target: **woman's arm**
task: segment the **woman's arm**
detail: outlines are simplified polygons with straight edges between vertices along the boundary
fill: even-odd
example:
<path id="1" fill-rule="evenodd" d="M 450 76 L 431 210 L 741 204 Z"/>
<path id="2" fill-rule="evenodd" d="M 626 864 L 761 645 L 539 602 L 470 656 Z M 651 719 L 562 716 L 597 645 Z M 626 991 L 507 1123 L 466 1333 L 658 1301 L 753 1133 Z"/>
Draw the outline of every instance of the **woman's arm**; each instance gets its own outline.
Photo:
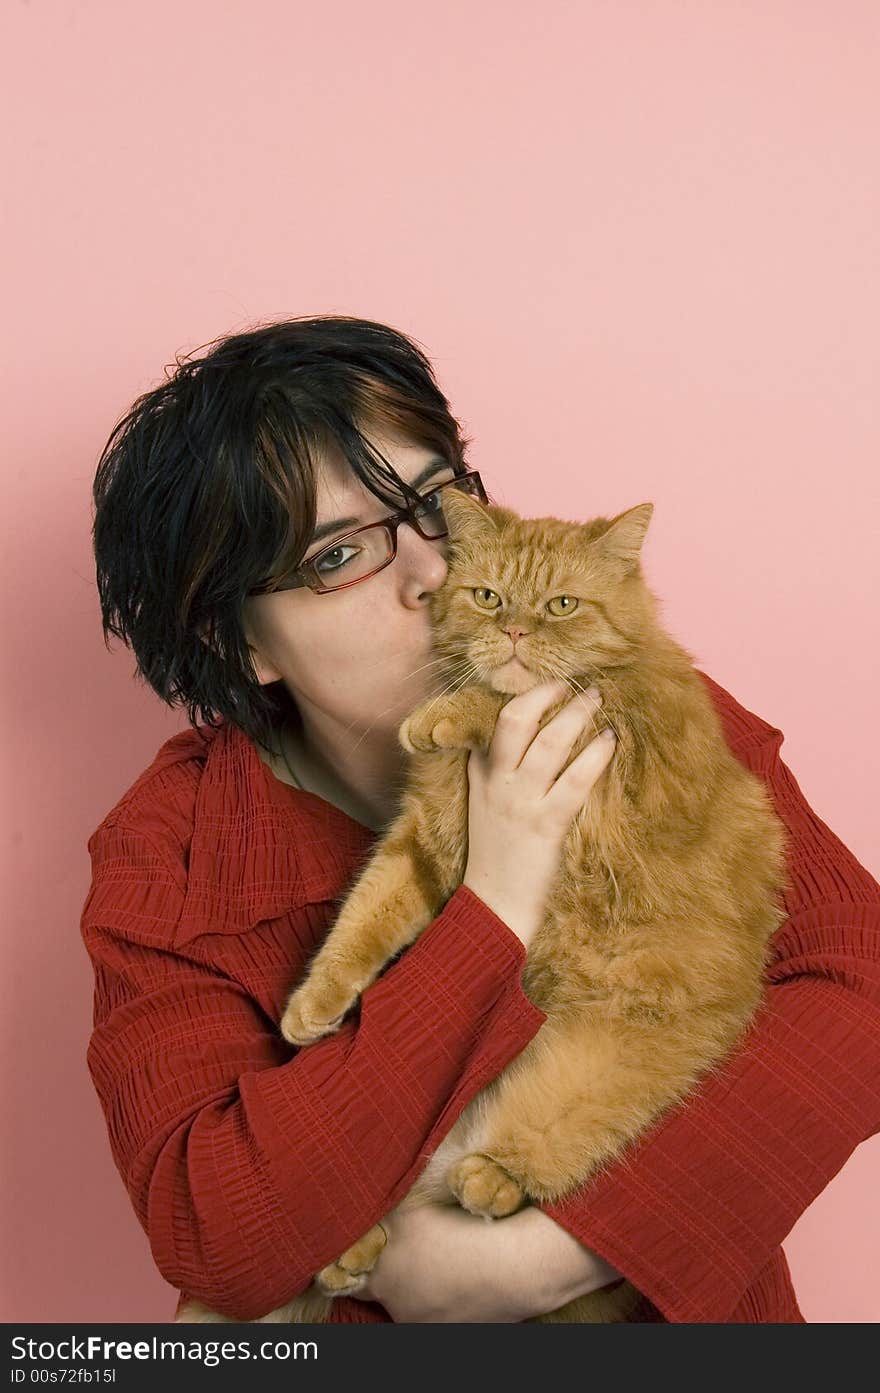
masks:
<path id="1" fill-rule="evenodd" d="M 546 1018 L 522 992 L 523 945 L 468 887 L 461 887 L 407 953 L 364 993 L 360 1017 L 311 1047 L 295 1053 L 243 984 L 199 959 L 199 946 L 176 953 L 170 946 L 185 890 L 167 851 L 138 829 L 111 823 L 92 837 L 93 880 L 80 925 L 95 972 L 94 1026 L 87 1052 L 88 1066 L 105 1115 L 112 1152 L 161 1274 L 174 1286 L 233 1319 L 254 1319 L 285 1303 L 401 1199 L 424 1166 L 423 1148 L 437 1144 L 472 1095 L 519 1053 Z M 242 949 L 249 973 L 261 973 L 257 934 Z"/>
<path id="2" fill-rule="evenodd" d="M 537 1208 L 530 1207 L 492 1224 L 455 1206 L 430 1204 L 391 1215 L 383 1221 L 390 1238 L 366 1284 L 354 1299 L 379 1302 L 395 1322 L 513 1323 L 552 1311 L 576 1297 L 614 1282 L 621 1275 Z"/>
<path id="3" fill-rule="evenodd" d="M 565 1202 L 541 1205 L 542 1211 L 612 1263 L 672 1322 L 725 1322 L 801 1214 L 841 1168 L 857 1145 L 880 1129 L 880 886 L 809 806 L 778 751 L 782 733 L 777 737 L 749 760 L 765 780 L 791 838 L 786 921 L 778 932 L 762 1005 L 742 1045 L 728 1063 L 711 1074 L 685 1103 L 667 1115 L 615 1165 Z"/>

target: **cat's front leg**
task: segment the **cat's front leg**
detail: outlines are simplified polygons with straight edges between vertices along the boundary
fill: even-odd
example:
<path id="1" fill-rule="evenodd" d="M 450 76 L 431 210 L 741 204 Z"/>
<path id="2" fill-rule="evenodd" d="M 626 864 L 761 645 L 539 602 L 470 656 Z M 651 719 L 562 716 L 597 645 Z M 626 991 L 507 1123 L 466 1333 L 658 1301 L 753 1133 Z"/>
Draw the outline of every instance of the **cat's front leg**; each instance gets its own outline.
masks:
<path id="1" fill-rule="evenodd" d="M 356 882 L 302 982 L 291 994 L 280 1022 L 281 1033 L 289 1043 L 303 1046 L 333 1031 L 366 988 L 374 981 L 390 958 L 414 940 L 439 912 L 443 890 L 433 879 L 423 857 L 416 863 L 417 842 L 409 817 L 379 846 Z"/>
<path id="2" fill-rule="evenodd" d="M 399 729 L 398 738 L 407 753 L 432 752 L 439 750 L 462 749 L 476 746 L 485 750 L 491 740 L 498 714 L 505 702 L 505 695 L 478 687 L 472 686 L 425 700 L 411 712 Z"/>

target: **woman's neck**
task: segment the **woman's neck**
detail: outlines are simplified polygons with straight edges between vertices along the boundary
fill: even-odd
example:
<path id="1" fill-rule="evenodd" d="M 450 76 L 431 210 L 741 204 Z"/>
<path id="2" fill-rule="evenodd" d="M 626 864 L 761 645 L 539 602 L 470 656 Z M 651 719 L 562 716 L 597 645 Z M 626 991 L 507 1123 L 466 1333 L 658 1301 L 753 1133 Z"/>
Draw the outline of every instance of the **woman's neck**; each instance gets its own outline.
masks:
<path id="1" fill-rule="evenodd" d="M 397 814 L 405 757 L 399 746 L 389 751 L 373 745 L 365 749 L 366 741 L 360 741 L 344 762 L 345 778 L 341 777 L 336 765 L 307 736 L 300 721 L 288 721 L 281 733 L 281 756 L 263 755 L 275 775 L 283 782 L 299 786 L 340 808 L 354 819 L 378 833 L 383 831 Z"/>

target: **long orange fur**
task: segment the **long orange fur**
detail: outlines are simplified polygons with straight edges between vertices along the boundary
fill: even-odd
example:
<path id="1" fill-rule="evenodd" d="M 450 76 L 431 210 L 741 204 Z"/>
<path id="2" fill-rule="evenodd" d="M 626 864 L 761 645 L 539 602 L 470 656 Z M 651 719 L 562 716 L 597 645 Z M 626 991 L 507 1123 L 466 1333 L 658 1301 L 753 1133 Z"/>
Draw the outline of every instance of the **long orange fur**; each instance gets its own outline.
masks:
<path id="1" fill-rule="evenodd" d="M 579 524 L 551 518 L 527 519 L 449 489 L 443 504 L 449 530 L 449 575 L 431 600 L 435 650 L 445 669 L 444 691 L 419 705 L 399 729 L 410 759 L 399 812 L 377 845 L 282 1016 L 284 1038 L 301 1046 L 332 1031 L 386 964 L 436 917 L 465 874 L 468 829 L 467 750 L 488 747 L 499 712 L 513 694 L 494 689 L 490 673 L 511 655 L 498 621 L 519 623 L 528 635 L 528 663 L 539 680 L 564 676 L 574 694 L 595 683 L 604 697 L 596 722 L 574 743 L 568 763 L 607 724 L 618 736 L 614 757 L 571 824 L 542 927 L 528 946 L 522 987 L 548 1019 L 523 1051 L 467 1105 L 398 1209 L 433 1201 L 462 1204 L 473 1213 L 499 1219 L 530 1201 L 554 1201 L 582 1186 L 731 1053 L 759 1005 L 771 938 L 781 922 L 786 835 L 762 782 L 734 758 L 692 656 L 663 630 L 639 557 L 654 505 Z M 269 1323 L 326 1320 L 332 1296 L 358 1290 L 387 1240 L 379 1222 L 298 1296 L 262 1318 Z M 627 1281 L 535 1319 L 584 1322 L 638 1320 L 643 1296 Z M 178 1321 L 226 1321 L 195 1300 L 180 1310 Z"/>

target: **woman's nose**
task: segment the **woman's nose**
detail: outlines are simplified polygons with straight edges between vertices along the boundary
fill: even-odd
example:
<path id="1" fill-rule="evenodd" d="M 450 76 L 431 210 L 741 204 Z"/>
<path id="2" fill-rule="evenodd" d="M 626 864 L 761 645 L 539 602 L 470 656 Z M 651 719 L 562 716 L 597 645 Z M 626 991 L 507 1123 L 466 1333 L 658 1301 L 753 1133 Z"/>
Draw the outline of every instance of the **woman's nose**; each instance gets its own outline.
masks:
<path id="1" fill-rule="evenodd" d="M 421 590 L 433 591 L 441 586 L 448 572 L 448 538 L 424 539 L 410 524 L 403 522 L 398 531 L 398 563 L 408 579 L 415 578 Z"/>

